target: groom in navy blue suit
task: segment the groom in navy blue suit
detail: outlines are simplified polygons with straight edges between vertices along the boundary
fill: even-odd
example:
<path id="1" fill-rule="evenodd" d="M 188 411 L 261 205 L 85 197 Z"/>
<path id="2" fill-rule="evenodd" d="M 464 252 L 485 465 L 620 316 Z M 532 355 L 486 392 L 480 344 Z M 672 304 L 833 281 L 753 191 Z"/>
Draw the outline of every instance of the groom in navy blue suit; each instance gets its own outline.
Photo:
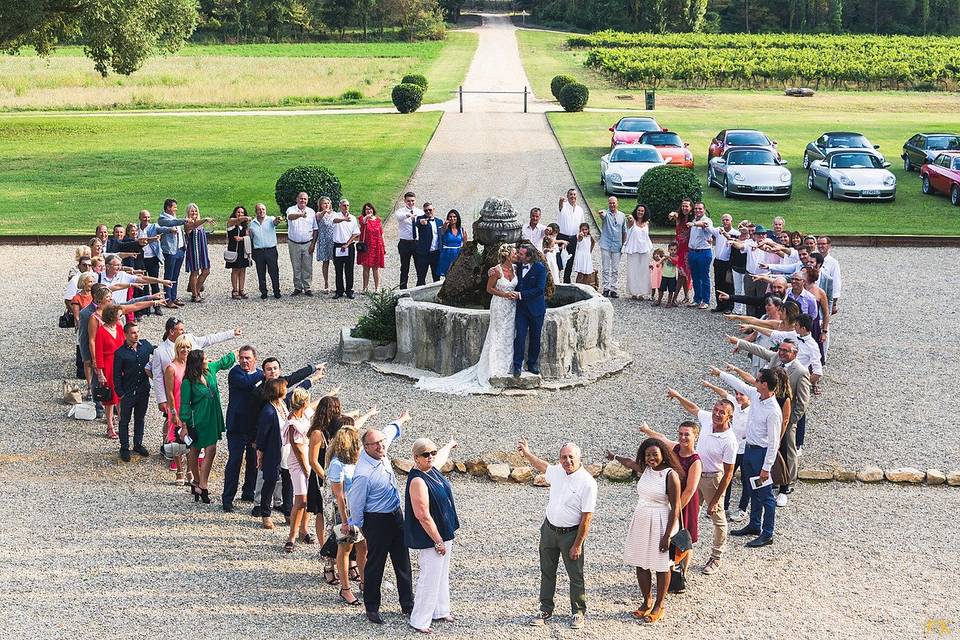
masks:
<path id="1" fill-rule="evenodd" d="M 534 254 L 528 245 L 522 245 L 519 250 L 520 263 L 516 267 L 518 282 L 512 296 L 517 302 L 515 318 L 516 328 L 514 344 L 513 376 L 520 377 L 525 348 L 529 336 L 529 346 L 527 354 L 527 370 L 534 375 L 540 375 L 539 361 L 541 345 L 541 336 L 546 309 L 545 298 L 545 291 L 547 279 L 547 270 L 543 263 L 534 261 Z"/>

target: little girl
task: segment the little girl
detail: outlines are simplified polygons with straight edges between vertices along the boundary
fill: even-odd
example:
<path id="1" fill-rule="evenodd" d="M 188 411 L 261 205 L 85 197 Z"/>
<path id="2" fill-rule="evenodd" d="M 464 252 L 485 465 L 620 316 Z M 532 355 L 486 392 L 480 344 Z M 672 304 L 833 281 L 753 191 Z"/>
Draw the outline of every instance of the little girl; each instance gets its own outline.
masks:
<path id="1" fill-rule="evenodd" d="M 650 271 L 651 301 L 655 303 L 656 295 L 661 287 L 662 271 L 662 260 L 666 257 L 666 253 L 662 248 L 658 248 L 653 251 L 651 263 L 649 267 Z"/>
<path id="2" fill-rule="evenodd" d="M 679 246 L 677 242 L 670 242 L 668 245 L 668 256 L 663 257 L 656 262 L 662 267 L 661 285 L 659 289 L 657 301 L 653 306 L 659 306 L 662 301 L 664 290 L 668 291 L 668 299 L 667 308 L 676 307 L 676 301 L 678 293 L 677 288 L 677 270 L 680 260 L 678 254 L 678 250 Z"/>
<path id="3" fill-rule="evenodd" d="M 585 223 L 580 223 L 576 248 L 573 260 L 573 270 L 576 274 L 576 283 L 581 284 L 585 284 L 596 287 L 594 275 L 595 271 L 592 259 L 592 253 L 595 243 L 595 239 L 591 236 L 589 224 Z"/>
<path id="4" fill-rule="evenodd" d="M 558 254 L 567 244 L 566 241 L 557 239 L 553 234 L 547 233 L 544 237 L 542 244 L 543 253 L 548 270 L 552 277 L 554 284 L 561 284 Z"/>
<path id="5" fill-rule="evenodd" d="M 291 409 L 282 434 L 282 465 L 287 467 L 293 489 L 294 500 L 291 510 L 289 536 L 284 548 L 287 553 L 293 552 L 298 532 L 301 539 L 308 543 L 314 542 L 307 528 L 309 516 L 306 512 L 308 473 L 311 468 L 307 461 L 308 449 L 308 437 L 307 437 L 316 404 L 310 402 L 309 392 L 302 388 L 296 388 L 292 394 L 290 404 Z"/>

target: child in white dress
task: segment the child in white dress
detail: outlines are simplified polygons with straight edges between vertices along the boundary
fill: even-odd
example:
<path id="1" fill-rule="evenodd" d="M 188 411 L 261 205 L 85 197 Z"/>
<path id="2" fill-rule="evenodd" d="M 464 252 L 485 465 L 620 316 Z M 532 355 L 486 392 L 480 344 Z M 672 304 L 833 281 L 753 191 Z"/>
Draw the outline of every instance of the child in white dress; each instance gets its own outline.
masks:
<path id="1" fill-rule="evenodd" d="M 595 270 L 592 258 L 592 252 L 595 244 L 595 240 L 590 233 L 590 228 L 588 223 L 582 223 L 579 228 L 576 248 L 574 256 L 573 270 L 576 275 L 576 283 L 596 286 Z"/>
<path id="2" fill-rule="evenodd" d="M 558 252 L 567 245 L 566 241 L 557 239 L 554 235 L 548 233 L 544 237 L 542 245 L 542 250 L 548 270 L 552 277 L 554 284 L 561 284 L 561 279 L 558 258 Z"/>

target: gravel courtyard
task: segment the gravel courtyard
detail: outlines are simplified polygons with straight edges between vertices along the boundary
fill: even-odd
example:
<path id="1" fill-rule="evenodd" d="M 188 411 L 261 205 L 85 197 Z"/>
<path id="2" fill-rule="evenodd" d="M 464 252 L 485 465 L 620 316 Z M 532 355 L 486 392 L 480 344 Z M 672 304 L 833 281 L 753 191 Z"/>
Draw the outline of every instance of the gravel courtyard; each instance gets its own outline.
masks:
<path id="1" fill-rule="evenodd" d="M 225 516 L 216 505 L 194 505 L 154 457 L 123 466 L 100 424 L 67 420 L 58 385 L 72 368 L 72 332 L 56 328 L 60 293 L 72 250 L 66 246 L 2 247 L 3 263 L 29 285 L 4 278 L 0 290 L 9 303 L 0 310 L 0 319 L 14 331 L 0 346 L 5 372 L 0 394 L 4 438 L 0 444 L 0 507 L 8 514 L 0 531 L 0 599 L 9 637 L 137 637 L 193 629 L 211 637 L 373 637 L 375 631 L 336 601 L 336 592 L 321 582 L 316 548 L 301 547 L 293 557 L 281 557 L 282 529 L 265 533 L 243 512 Z M 788 508 L 779 510 L 778 543 L 755 554 L 733 541 L 718 579 L 697 578 L 686 596 L 669 600 L 667 622 L 642 632 L 665 638 L 696 631 L 720 638 L 756 637 L 755 625 L 778 619 L 778 628 L 794 637 L 922 637 L 928 619 L 960 624 L 959 590 L 952 572 L 960 560 L 955 543 L 960 495 L 952 488 L 828 484 L 803 484 Z M 215 267 L 208 283 L 209 303 L 186 306 L 180 314 L 197 334 L 239 325 L 263 354 L 278 355 L 287 370 L 308 362 L 329 362 L 328 383 L 341 385 L 346 407 L 380 406 L 382 422 L 406 408 L 414 415 L 410 438 L 397 443 L 393 455 L 407 455 L 413 433 L 460 440 L 457 457 L 511 449 L 517 435 L 526 434 L 542 454 L 551 455 L 566 438 L 582 442 L 587 461 L 599 460 L 605 447 L 627 452 L 638 446 L 637 426 L 642 419 L 670 431 L 683 414 L 662 397 L 666 384 L 674 385 L 706 404 L 711 397 L 696 388 L 705 366 L 731 357 L 720 336 L 730 327 L 715 315 L 689 310 L 664 310 L 625 300 L 614 301 L 622 346 L 633 354 L 634 364 L 620 374 L 584 388 L 519 398 L 457 398 L 420 393 L 408 382 L 336 362 L 337 332 L 360 314 L 363 303 L 314 298 L 229 301 L 227 272 Z M 960 360 L 955 309 L 941 302 L 949 268 L 960 259 L 960 250 L 836 248 L 847 286 L 823 394 L 814 406 L 802 465 L 832 464 L 957 468 L 960 464 L 960 432 L 949 401 L 960 396 L 955 373 Z M 524 616 L 536 606 L 536 531 L 547 497 L 543 490 L 462 479 L 455 483 L 464 524 L 454 563 L 458 624 L 438 630 L 449 637 L 540 638 L 549 634 L 523 626 Z M 604 483 L 589 555 L 590 622 L 582 637 L 604 637 L 636 631 L 625 612 L 634 605 L 635 581 L 619 561 L 622 534 L 636 498 L 632 486 Z M 389 634 L 406 632 L 395 603 L 387 596 Z M 148 320 L 141 334 L 155 342 L 162 331 L 162 318 Z M 148 449 L 158 447 L 158 417 L 151 413 L 147 430 Z M 225 450 L 219 454 L 210 486 L 219 491 Z M 390 252 L 384 282 L 397 282 L 394 250 Z M 561 620 L 549 632 L 555 637 L 570 637 Z M 288 265 L 281 258 L 281 276 L 289 282 Z"/>

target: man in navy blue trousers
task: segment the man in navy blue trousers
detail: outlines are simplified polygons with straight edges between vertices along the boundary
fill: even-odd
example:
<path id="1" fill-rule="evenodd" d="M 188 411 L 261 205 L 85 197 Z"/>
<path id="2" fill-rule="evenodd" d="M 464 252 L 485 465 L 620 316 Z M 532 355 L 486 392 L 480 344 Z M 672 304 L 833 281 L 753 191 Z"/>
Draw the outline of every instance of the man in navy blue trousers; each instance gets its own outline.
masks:
<path id="1" fill-rule="evenodd" d="M 534 375 L 540 375 L 539 363 L 541 344 L 541 336 L 546 309 L 545 294 L 547 271 L 544 264 L 534 260 L 534 254 L 529 245 L 522 245 L 519 249 L 519 264 L 516 270 L 518 282 L 511 297 L 516 300 L 516 306 L 513 370 L 514 377 L 520 377 L 526 347 L 527 370 Z"/>

